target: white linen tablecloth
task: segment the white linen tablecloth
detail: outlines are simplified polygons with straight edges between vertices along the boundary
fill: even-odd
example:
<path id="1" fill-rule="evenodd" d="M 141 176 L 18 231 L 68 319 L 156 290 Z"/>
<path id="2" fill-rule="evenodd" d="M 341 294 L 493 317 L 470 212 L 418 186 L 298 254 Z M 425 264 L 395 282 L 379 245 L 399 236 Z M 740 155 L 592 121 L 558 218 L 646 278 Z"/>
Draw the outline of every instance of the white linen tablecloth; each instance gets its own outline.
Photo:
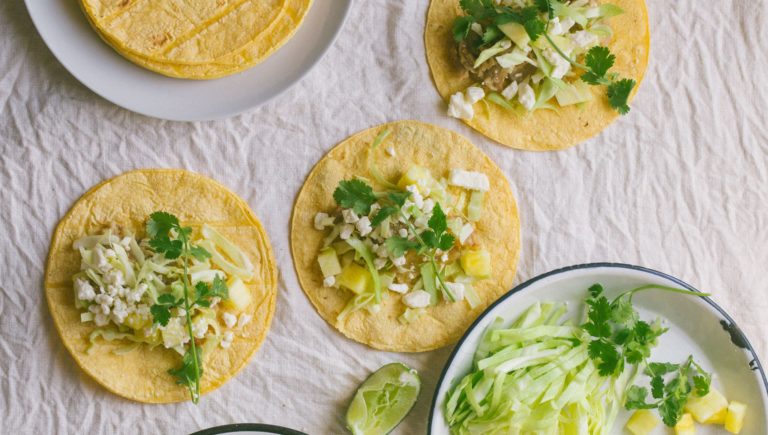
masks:
<path id="1" fill-rule="evenodd" d="M 355 2 L 346 26 L 324 60 L 298 85 L 263 107 L 225 121 L 197 123 L 166 122 L 137 115 L 99 98 L 68 74 L 41 42 L 20 0 L 0 1 L 0 415 L 0 432 L 14 433 L 183 433 L 225 423 L 262 422 L 285 425 L 315 434 L 342 434 L 346 406 L 359 383 L 371 372 L 388 361 L 405 361 L 420 370 L 424 386 L 419 402 L 396 433 L 423 434 L 435 384 L 452 347 L 415 355 L 377 352 L 342 337 L 317 315 L 297 283 L 289 250 L 288 229 L 293 200 L 310 168 L 334 145 L 356 131 L 384 122 L 411 118 L 430 122 L 461 132 L 491 156 L 510 179 L 520 207 L 523 236 L 517 283 L 555 268 L 583 262 L 610 261 L 638 264 L 672 274 L 708 292 L 738 321 L 764 361 L 768 362 L 768 130 L 766 115 L 768 108 L 768 1 L 649 0 L 652 44 L 650 67 L 630 113 L 596 138 L 570 150 L 552 153 L 519 152 L 494 144 L 449 117 L 431 82 L 422 43 L 427 0 L 372 0 Z M 123 400 L 100 387 L 79 370 L 54 331 L 43 295 L 42 276 L 52 231 L 60 218 L 82 193 L 105 178 L 141 167 L 175 167 L 193 170 L 217 179 L 242 196 L 262 219 L 271 238 L 280 270 L 278 306 L 268 338 L 246 369 L 197 405 L 144 405 Z"/>

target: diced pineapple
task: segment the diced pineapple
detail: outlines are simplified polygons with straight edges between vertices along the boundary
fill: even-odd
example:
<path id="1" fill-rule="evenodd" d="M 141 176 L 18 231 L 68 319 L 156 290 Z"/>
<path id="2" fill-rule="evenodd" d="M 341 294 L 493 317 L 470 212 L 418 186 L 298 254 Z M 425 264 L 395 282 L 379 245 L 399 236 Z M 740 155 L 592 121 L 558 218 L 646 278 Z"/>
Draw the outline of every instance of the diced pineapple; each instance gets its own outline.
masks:
<path id="1" fill-rule="evenodd" d="M 650 433 L 659 425 L 660 421 L 652 411 L 644 409 L 635 412 L 628 421 L 625 427 L 632 435 L 647 435 Z"/>
<path id="2" fill-rule="evenodd" d="M 528 33 L 523 25 L 513 22 L 509 22 L 504 24 L 499 25 L 498 28 L 511 40 L 520 48 L 527 46 L 530 41 L 530 37 Z"/>
<path id="3" fill-rule="evenodd" d="M 713 415 L 703 423 L 708 424 L 718 424 L 723 425 L 725 422 L 726 417 L 727 413 L 727 408 L 723 408 L 722 410 Z"/>
<path id="4" fill-rule="evenodd" d="M 743 403 L 735 401 L 732 401 L 728 406 L 724 426 L 727 431 L 734 434 L 739 434 L 743 427 L 744 420 L 747 410 L 747 405 Z"/>
<path id="5" fill-rule="evenodd" d="M 694 435 L 696 432 L 695 424 L 693 418 L 691 414 L 685 413 L 681 418 L 675 426 L 674 429 L 676 435 Z"/>
<path id="6" fill-rule="evenodd" d="M 711 387 L 709 393 L 701 397 L 693 396 L 689 399 L 684 408 L 686 412 L 690 413 L 698 423 L 703 423 L 728 407 L 728 401 L 720 392 Z"/>
<path id="7" fill-rule="evenodd" d="M 252 301 L 252 296 L 249 288 L 239 278 L 235 278 L 228 283 L 228 291 L 229 297 L 221 303 L 225 306 L 225 307 L 236 311 L 244 311 L 249 306 Z"/>
<path id="8" fill-rule="evenodd" d="M 467 275 L 478 278 L 488 278 L 491 274 L 491 262 L 490 253 L 483 249 L 481 250 L 465 250 L 461 252 L 460 263 L 462 268 Z"/>
<path id="9" fill-rule="evenodd" d="M 332 247 L 328 247 L 321 250 L 318 256 L 317 260 L 322 271 L 323 277 L 335 276 L 341 272 L 341 266 L 336 252 Z"/>
<path id="10" fill-rule="evenodd" d="M 372 282 L 371 274 L 367 269 L 355 263 L 351 263 L 343 269 L 336 279 L 339 286 L 346 288 L 357 294 L 360 294 L 364 292 L 368 289 Z"/>
<path id="11" fill-rule="evenodd" d="M 409 168 L 402 176 L 398 182 L 398 187 L 404 190 L 407 186 L 416 184 L 418 186 L 420 181 L 422 185 L 425 183 L 428 185 L 432 183 L 433 179 L 431 174 L 429 170 L 425 168 L 420 166 L 414 165 Z"/>

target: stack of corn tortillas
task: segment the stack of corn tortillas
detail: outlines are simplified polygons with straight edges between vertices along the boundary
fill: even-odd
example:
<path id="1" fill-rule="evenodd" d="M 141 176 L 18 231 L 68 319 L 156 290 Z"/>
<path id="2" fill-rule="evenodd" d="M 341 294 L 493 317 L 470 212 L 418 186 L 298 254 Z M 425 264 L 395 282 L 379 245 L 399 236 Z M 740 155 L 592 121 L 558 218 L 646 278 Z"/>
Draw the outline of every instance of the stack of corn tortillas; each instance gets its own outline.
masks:
<path id="1" fill-rule="evenodd" d="M 311 0 L 215 0 L 211 1 L 191 0 L 80 0 L 81 6 L 91 24 L 105 42 L 130 61 L 153 71 L 172 77 L 192 79 L 212 79 L 240 72 L 262 61 L 288 40 L 296 31 L 311 5 Z"/>

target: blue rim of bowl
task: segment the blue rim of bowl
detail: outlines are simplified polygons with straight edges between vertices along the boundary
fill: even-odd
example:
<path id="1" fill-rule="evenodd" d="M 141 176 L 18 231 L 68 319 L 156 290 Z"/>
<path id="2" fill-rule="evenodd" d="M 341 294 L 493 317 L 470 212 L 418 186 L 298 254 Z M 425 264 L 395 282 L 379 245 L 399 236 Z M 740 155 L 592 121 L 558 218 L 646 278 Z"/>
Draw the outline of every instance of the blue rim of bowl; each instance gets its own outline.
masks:
<path id="1" fill-rule="evenodd" d="M 444 381 L 449 368 L 452 364 L 459 350 L 471 332 L 495 307 L 510 297 L 533 284 L 548 277 L 575 270 L 598 268 L 630 269 L 647 273 L 669 280 L 690 291 L 698 293 L 703 293 L 688 283 L 665 273 L 645 267 L 621 263 L 600 262 L 575 265 L 553 270 L 537 276 L 515 287 L 485 309 L 470 326 L 455 346 L 443 368 L 435 389 L 430 409 L 427 432 L 431 435 L 433 428 L 433 422 L 437 406 L 439 391 Z M 741 344 L 737 345 L 750 353 L 753 359 L 753 370 L 759 371 L 767 395 L 768 393 L 768 378 L 754 348 L 730 315 L 710 298 L 701 296 L 701 298 L 714 308 L 729 324 L 729 328 L 725 331 L 731 334 L 732 341 L 738 339 Z"/>
<path id="2" fill-rule="evenodd" d="M 306 433 L 284 427 L 266 424 L 248 423 L 240 423 L 236 424 L 229 424 L 205 429 L 195 432 L 189 435 L 215 435 L 235 432 L 256 431 L 280 435 L 307 435 Z"/>

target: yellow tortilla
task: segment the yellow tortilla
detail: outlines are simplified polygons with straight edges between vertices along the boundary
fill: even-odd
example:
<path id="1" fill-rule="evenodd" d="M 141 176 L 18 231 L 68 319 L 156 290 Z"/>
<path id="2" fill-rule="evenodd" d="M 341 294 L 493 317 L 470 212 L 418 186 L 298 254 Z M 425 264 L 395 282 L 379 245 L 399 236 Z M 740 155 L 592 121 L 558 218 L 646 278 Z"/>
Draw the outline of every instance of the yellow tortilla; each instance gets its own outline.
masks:
<path id="1" fill-rule="evenodd" d="M 114 224 L 133 230 L 138 235 L 144 235 L 144 225 L 150 213 L 160 210 L 175 214 L 183 224 L 192 226 L 196 234 L 202 224 L 207 223 L 222 233 L 248 255 L 255 268 L 254 277 L 247 284 L 254 298 L 246 312 L 254 317 L 241 331 L 236 332 L 234 341 L 228 349 L 218 348 L 206 357 L 201 385 L 203 395 L 220 386 L 243 368 L 264 340 L 274 312 L 276 297 L 276 267 L 269 240 L 261 224 L 245 202 L 221 184 L 198 174 L 182 170 L 164 169 L 148 169 L 129 172 L 100 183 L 81 197 L 61 220 L 54 233 L 46 267 L 44 286 L 49 309 L 64 344 L 79 366 L 91 377 L 110 391 L 128 399 L 148 403 L 165 403 L 189 400 L 189 390 L 177 384 L 167 370 L 180 364 L 181 356 L 173 350 L 143 345 L 132 351 L 121 355 L 115 354 L 113 350 L 125 347 L 127 343 L 98 340 L 91 353 L 85 352 L 90 343 L 88 337 L 95 327 L 90 323 L 80 323 L 80 311 L 75 307 L 72 277 L 79 269 L 80 257 L 71 244 L 80 237 L 99 231 Z"/>
<path id="2" fill-rule="evenodd" d="M 202 2 L 198 0 L 81 0 L 81 6 L 89 21 L 101 38 L 127 59 L 150 70 L 172 77 L 192 79 L 212 79 L 239 72 L 261 62 L 285 43 L 295 33 L 310 7 L 312 0 L 219 0 L 215 2 Z"/>
<path id="3" fill-rule="evenodd" d="M 592 90 L 594 98 L 583 107 L 575 106 L 560 107 L 556 110 L 537 110 L 529 114 L 509 111 L 493 103 L 483 102 L 475 105 L 475 117 L 466 123 L 485 136 L 504 145 L 523 150 L 545 151 L 565 149 L 595 136 L 620 116 L 607 102 L 605 86 L 594 86 Z M 428 12 L 425 33 L 425 48 L 433 79 L 439 93 L 446 101 L 456 92 L 464 90 L 473 83 L 467 71 L 461 67 L 451 31 L 454 19 L 462 13 L 458 0 L 432 0 Z M 638 84 L 633 91 L 632 98 L 636 93 L 647 67 L 650 45 L 650 35 L 645 0 L 609 0 L 624 10 L 624 14 L 612 17 L 609 22 L 614 32 L 612 40 L 606 44 L 616 56 L 615 66 L 611 70 L 623 77 L 635 79 Z"/>
<path id="4" fill-rule="evenodd" d="M 520 229 L 516 203 L 509 183 L 500 169 L 482 152 L 463 137 L 451 131 L 436 126 L 415 121 L 401 121 L 375 127 L 358 133 L 339 144 L 320 160 L 308 176 L 296 200 L 291 225 L 291 247 L 297 274 L 302 288 L 320 315 L 330 324 L 347 337 L 377 349 L 404 352 L 417 352 L 431 350 L 455 342 L 478 315 L 491 303 L 511 288 L 515 274 L 520 246 Z M 335 319 L 352 295 L 350 291 L 322 286 L 323 278 L 317 262 L 317 256 L 326 234 L 313 228 L 313 219 L 317 212 L 333 210 L 336 206 L 332 195 L 340 180 L 361 177 L 372 179 L 367 170 L 366 158 L 369 147 L 377 135 L 385 129 L 391 130 L 381 148 L 394 147 L 396 157 L 390 157 L 380 148 L 376 153 L 376 161 L 386 180 L 397 180 L 411 165 L 420 165 L 429 169 L 434 177 L 447 176 L 452 167 L 485 173 L 489 177 L 491 189 L 486 194 L 482 216 L 472 237 L 491 254 L 493 275 L 474 285 L 481 302 L 474 310 L 466 302 L 444 303 L 428 308 L 426 313 L 413 323 L 401 324 L 397 319 L 404 309 L 400 295 L 390 292 L 378 313 L 372 314 L 365 310 L 356 311 L 339 322 Z"/>

